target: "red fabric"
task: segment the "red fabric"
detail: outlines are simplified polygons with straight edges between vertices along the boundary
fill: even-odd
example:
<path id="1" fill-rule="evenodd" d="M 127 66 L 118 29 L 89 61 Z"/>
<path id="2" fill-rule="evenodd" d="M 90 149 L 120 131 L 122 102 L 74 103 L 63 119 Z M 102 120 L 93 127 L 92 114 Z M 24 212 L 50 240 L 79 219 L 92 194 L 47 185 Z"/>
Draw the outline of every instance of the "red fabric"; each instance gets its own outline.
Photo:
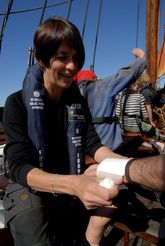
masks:
<path id="1" fill-rule="evenodd" d="M 74 76 L 74 80 L 78 82 L 84 80 L 89 80 L 93 79 L 97 77 L 96 74 L 95 75 L 92 71 L 88 70 L 81 70 Z"/>

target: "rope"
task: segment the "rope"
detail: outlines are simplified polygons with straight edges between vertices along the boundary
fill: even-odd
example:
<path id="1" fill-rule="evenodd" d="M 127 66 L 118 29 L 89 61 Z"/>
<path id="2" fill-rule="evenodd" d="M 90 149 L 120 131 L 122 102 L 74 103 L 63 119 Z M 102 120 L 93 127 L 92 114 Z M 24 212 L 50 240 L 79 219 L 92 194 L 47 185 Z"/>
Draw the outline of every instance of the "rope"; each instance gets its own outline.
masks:
<path id="1" fill-rule="evenodd" d="M 34 58 L 35 60 L 34 55 L 34 50 L 31 46 L 28 51 L 28 67 L 32 65 L 34 65 Z M 45 11 L 46 10 L 47 0 L 45 0 L 44 4 L 42 8 L 42 11 L 39 23 L 39 26 L 42 24 Z"/>
<path id="2" fill-rule="evenodd" d="M 0 33 L 0 51 L 1 53 L 2 40 L 4 33 L 4 32 L 7 22 L 10 12 L 11 8 L 12 8 L 13 0 L 9 0 L 7 10 L 4 16 L 4 17 Z"/>
<path id="3" fill-rule="evenodd" d="M 137 22 L 136 35 L 136 46 L 134 47 L 138 47 L 138 43 L 139 29 L 139 19 L 140 5 L 140 0 L 138 0 L 137 11 Z"/>
<path id="4" fill-rule="evenodd" d="M 40 10 L 44 7 L 35 7 L 37 8 L 32 8 L 23 10 L 13 11 L 9 13 L 11 14 L 16 14 L 28 12 L 39 10 Z M 47 5 L 46 8 L 50 8 L 61 5 L 66 4 L 71 1 L 69 0 L 70 1 L 66 1 L 59 3 L 51 5 Z M 0 17 L 1 16 L 5 15 L 5 13 L 0 13 Z M 71 0 L 74 1 L 76 0 Z"/>
<path id="5" fill-rule="evenodd" d="M 100 0 L 99 14 L 98 17 L 97 29 L 96 33 L 95 44 L 94 51 L 93 60 L 91 68 L 91 69 L 94 73 L 95 58 L 96 56 L 96 52 L 98 37 L 99 30 L 100 20 L 101 14 L 102 4 L 102 0 Z"/>
<path id="6" fill-rule="evenodd" d="M 43 19 L 46 7 L 47 3 L 47 0 L 45 0 L 43 8 L 42 7 L 42 12 L 39 24 L 39 27 L 42 23 Z"/>
<path id="7" fill-rule="evenodd" d="M 88 11 L 89 4 L 89 0 L 87 0 L 86 3 L 85 13 L 83 26 L 82 35 L 82 39 L 84 39 L 84 36 L 86 24 Z"/>
<path id="8" fill-rule="evenodd" d="M 69 20 L 71 10 L 72 2 L 74 0 L 70 0 L 69 5 L 67 17 L 67 20 Z"/>

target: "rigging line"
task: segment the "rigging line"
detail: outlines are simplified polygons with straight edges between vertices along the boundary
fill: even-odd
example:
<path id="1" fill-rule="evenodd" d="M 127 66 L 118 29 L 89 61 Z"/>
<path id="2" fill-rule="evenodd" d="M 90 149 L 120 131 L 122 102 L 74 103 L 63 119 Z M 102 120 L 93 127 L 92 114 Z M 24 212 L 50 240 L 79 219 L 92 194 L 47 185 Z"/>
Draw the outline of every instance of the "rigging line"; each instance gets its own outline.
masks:
<path id="1" fill-rule="evenodd" d="M 35 60 L 34 55 L 34 50 L 31 46 L 28 51 L 28 67 L 32 65 L 34 65 L 34 58 Z M 47 0 L 45 0 L 44 3 L 43 8 L 42 6 L 42 11 L 39 23 L 39 27 L 42 23 L 43 19 L 47 3 Z"/>
<path id="2" fill-rule="evenodd" d="M 139 28 L 139 19 L 140 5 L 140 0 L 138 0 L 137 11 L 137 22 L 136 35 L 136 47 L 135 45 L 136 49 L 138 46 L 138 42 Z"/>
<path id="3" fill-rule="evenodd" d="M 86 0 L 86 4 L 85 13 L 83 26 L 82 35 L 82 39 L 84 39 L 84 36 L 86 24 L 88 11 L 89 4 L 89 0 Z"/>
<path id="4" fill-rule="evenodd" d="M 93 58 L 93 62 L 91 68 L 94 73 L 95 58 L 96 54 L 96 51 L 97 46 L 98 36 L 99 31 L 100 19 L 101 15 L 102 3 L 104 1 L 100 0 L 99 14 L 98 18 L 97 29 L 95 41 L 94 53 Z"/>
<path id="5" fill-rule="evenodd" d="M 34 62 L 33 49 L 31 45 L 28 50 L 28 63 L 27 64 L 29 68 L 33 63 L 34 65 Z"/>
<path id="6" fill-rule="evenodd" d="M 44 7 L 35 7 L 37 8 L 33 8 L 22 10 L 14 11 L 10 12 L 10 16 L 12 14 L 17 14 L 21 13 L 34 11 L 39 10 L 40 10 Z M 46 8 L 50 8 L 61 5 L 66 4 L 69 2 L 70 2 L 70 0 L 69 1 L 65 1 L 60 3 L 49 5 L 46 6 Z M 6 14 L 4 13 L 0 13 L 0 16 L 4 16 Z M 72 1 L 76 1 L 74 0 L 73 0 Z"/>
<path id="7" fill-rule="evenodd" d="M 0 51 L 1 53 L 2 40 L 4 33 L 4 32 L 7 22 L 10 12 L 11 8 L 12 8 L 13 0 L 9 0 L 7 10 L 5 15 L 4 16 L 4 17 L 0 33 Z"/>
<path id="8" fill-rule="evenodd" d="M 69 20 L 71 9 L 72 4 L 72 0 L 70 0 L 69 3 L 68 13 L 67 16 L 67 20 Z"/>
<path id="9" fill-rule="evenodd" d="M 45 0 L 44 5 L 42 9 L 42 12 L 41 17 L 39 23 L 39 27 L 42 23 L 43 19 L 46 7 L 47 3 L 47 0 Z"/>
<path id="10" fill-rule="evenodd" d="M 34 65 L 35 58 L 34 55 L 34 49 L 31 47 L 33 46 L 31 46 L 28 51 L 28 67 Z M 45 11 L 47 7 L 47 0 L 45 0 L 44 4 L 42 8 L 42 12 L 39 24 L 39 27 L 42 23 Z M 71 4 L 73 0 L 71 0 L 69 1 L 70 5 L 70 6 L 69 10 L 71 8 Z"/>

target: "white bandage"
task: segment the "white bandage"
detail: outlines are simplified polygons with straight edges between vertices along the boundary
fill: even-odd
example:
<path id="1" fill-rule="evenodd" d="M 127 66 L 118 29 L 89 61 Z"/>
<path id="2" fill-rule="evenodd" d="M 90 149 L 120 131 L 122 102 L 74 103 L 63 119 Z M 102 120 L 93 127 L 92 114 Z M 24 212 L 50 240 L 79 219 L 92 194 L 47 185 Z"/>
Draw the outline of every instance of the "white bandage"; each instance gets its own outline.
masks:
<path id="1" fill-rule="evenodd" d="M 125 172 L 125 168 L 127 163 L 131 158 L 120 158 L 122 159 L 116 158 L 108 158 L 104 160 L 98 165 L 97 172 L 97 176 L 104 179 L 100 182 L 100 185 L 108 189 L 112 188 L 114 185 L 114 180 L 120 179 L 124 176 Z"/>
<path id="2" fill-rule="evenodd" d="M 100 186 L 102 186 L 108 189 L 112 189 L 110 188 L 114 187 L 114 181 L 110 178 L 104 178 L 100 183 L 99 182 Z"/>

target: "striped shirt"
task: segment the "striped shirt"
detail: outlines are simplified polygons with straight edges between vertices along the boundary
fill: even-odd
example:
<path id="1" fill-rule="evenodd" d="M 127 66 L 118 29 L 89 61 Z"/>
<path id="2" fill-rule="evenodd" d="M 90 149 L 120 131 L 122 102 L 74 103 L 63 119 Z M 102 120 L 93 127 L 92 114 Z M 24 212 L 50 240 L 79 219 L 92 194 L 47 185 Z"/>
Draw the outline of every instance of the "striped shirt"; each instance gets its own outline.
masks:
<path id="1" fill-rule="evenodd" d="M 124 111 L 123 113 L 123 106 L 126 94 L 122 94 L 119 98 L 116 107 L 116 114 L 119 119 L 120 123 L 124 129 L 131 128 L 135 128 L 139 129 L 136 131 L 140 131 L 140 130 L 137 123 L 136 118 L 137 117 L 144 121 L 147 121 L 148 117 L 148 115 L 145 103 L 145 99 L 143 95 L 137 92 L 133 92 L 131 91 L 128 96 Z M 123 126 L 124 123 L 124 128 Z M 123 120 L 122 118 L 123 116 Z"/>

